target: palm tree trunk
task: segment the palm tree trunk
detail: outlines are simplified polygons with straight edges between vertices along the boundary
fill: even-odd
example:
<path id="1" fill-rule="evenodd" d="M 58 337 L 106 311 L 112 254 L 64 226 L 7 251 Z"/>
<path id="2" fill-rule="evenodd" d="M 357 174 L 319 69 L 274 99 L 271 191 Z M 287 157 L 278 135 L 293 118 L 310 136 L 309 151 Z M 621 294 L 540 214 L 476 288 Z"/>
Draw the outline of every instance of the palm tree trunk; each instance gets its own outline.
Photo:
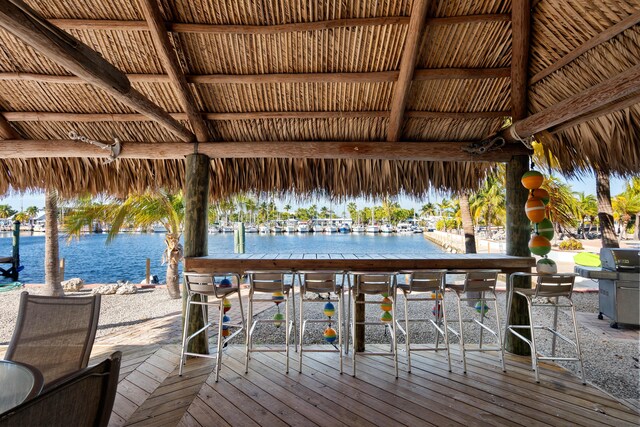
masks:
<path id="1" fill-rule="evenodd" d="M 465 239 L 465 253 L 476 253 L 476 244 L 474 232 L 474 227 L 470 210 L 468 193 L 464 192 L 459 196 L 459 200 L 461 215 L 462 223 Z"/>
<path id="2" fill-rule="evenodd" d="M 177 299 L 181 297 L 179 283 L 179 278 L 178 269 L 179 263 L 182 257 L 179 240 L 179 237 L 172 233 L 167 233 L 165 240 L 167 247 L 167 255 L 165 259 L 167 262 L 166 281 L 167 291 L 172 299 Z"/>
<path id="3" fill-rule="evenodd" d="M 635 238 L 636 240 L 640 240 L 640 212 L 637 212 L 635 216 Z"/>
<path id="4" fill-rule="evenodd" d="M 596 169 L 596 193 L 598 201 L 598 215 L 602 231 L 601 235 L 602 242 L 602 246 L 606 248 L 619 248 L 619 243 L 615 232 L 612 207 L 610 193 L 610 187 L 609 174 Z"/>
<path id="5" fill-rule="evenodd" d="M 53 189 L 47 189 L 45 197 L 45 216 L 46 220 L 45 235 L 45 294 L 52 296 L 65 296 L 60 282 L 59 267 L 58 225 L 57 218 L 58 209 L 57 208 L 57 192 Z"/>

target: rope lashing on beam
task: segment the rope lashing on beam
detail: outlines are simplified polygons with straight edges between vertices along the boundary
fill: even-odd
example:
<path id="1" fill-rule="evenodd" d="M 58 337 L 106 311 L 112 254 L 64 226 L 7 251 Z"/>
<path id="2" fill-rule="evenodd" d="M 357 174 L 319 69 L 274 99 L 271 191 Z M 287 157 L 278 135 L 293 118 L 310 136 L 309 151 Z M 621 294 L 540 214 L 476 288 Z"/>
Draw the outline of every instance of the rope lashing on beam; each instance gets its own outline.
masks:
<path id="1" fill-rule="evenodd" d="M 85 142 L 98 147 L 104 150 L 110 150 L 110 159 L 106 160 L 103 164 L 108 164 L 112 162 L 117 159 L 121 151 L 121 144 L 118 138 L 114 137 L 114 144 L 109 144 L 99 141 L 93 140 L 87 137 L 80 135 L 75 131 L 70 131 L 68 135 L 71 140 Z"/>
<path id="2" fill-rule="evenodd" d="M 462 147 L 462 150 L 469 153 L 481 155 L 491 151 L 500 150 L 505 144 L 505 139 L 499 136 L 495 136 L 497 137 L 488 138 L 479 142 L 475 142 L 466 147 Z"/>

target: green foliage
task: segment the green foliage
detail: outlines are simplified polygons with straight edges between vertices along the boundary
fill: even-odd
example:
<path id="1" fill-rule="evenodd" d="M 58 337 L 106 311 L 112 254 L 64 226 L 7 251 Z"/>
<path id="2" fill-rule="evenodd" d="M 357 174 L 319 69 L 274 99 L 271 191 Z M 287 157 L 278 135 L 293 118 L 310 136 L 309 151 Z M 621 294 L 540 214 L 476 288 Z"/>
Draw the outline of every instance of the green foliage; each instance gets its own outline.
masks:
<path id="1" fill-rule="evenodd" d="M 559 249 L 562 250 L 582 250 L 584 249 L 582 243 L 576 239 L 570 238 L 570 239 L 563 241 L 559 244 Z"/>
<path id="2" fill-rule="evenodd" d="M 0 205 L 0 219 L 7 218 L 8 218 L 17 213 L 17 211 L 11 208 L 11 206 L 7 204 L 2 204 L 4 205 Z"/>

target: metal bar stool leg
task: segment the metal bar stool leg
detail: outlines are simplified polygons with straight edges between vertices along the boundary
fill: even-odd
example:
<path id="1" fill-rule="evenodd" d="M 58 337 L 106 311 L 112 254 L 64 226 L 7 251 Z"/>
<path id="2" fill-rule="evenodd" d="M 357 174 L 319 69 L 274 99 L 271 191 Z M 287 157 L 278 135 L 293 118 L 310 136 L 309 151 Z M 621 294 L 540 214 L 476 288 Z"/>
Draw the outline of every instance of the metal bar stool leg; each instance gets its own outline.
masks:
<path id="1" fill-rule="evenodd" d="M 407 372 L 411 373 L 411 362 L 410 341 L 409 335 L 410 333 L 410 326 L 409 317 L 407 292 L 403 290 L 404 302 L 405 329 L 405 344 L 407 359 Z"/>
<path id="2" fill-rule="evenodd" d="M 447 316 L 445 306 L 445 293 L 444 290 L 441 294 L 441 306 L 443 322 L 444 336 L 445 343 L 447 354 L 448 368 L 449 372 L 452 372 L 451 361 L 451 357 L 449 344 L 448 329 Z M 438 302 L 436 300 L 436 305 Z"/>
<path id="3" fill-rule="evenodd" d="M 397 295 L 396 291 L 391 293 L 392 307 L 392 320 L 391 324 L 392 334 L 392 342 L 394 359 L 395 377 L 397 380 L 398 376 L 398 360 L 397 337 L 397 325 L 395 320 L 397 312 L 396 307 L 396 299 Z M 395 288 L 395 286 L 392 287 Z"/>
<path id="4" fill-rule="evenodd" d="M 578 328 L 575 310 L 575 306 L 573 304 L 570 300 L 571 307 L 572 317 L 573 322 L 577 355 L 580 366 L 581 371 L 582 385 L 586 384 L 586 379 L 585 372 L 580 344 L 578 334 Z"/>
<path id="5" fill-rule="evenodd" d="M 187 338 L 189 323 L 190 310 L 191 302 L 191 295 L 189 294 L 187 298 L 184 323 L 182 344 L 182 348 L 181 355 L 179 371 L 179 376 L 182 376 L 183 367 L 185 363 L 185 355 L 187 348 L 188 343 Z"/>
<path id="6" fill-rule="evenodd" d="M 496 331 L 498 339 L 498 345 L 500 345 L 500 352 L 501 364 L 503 372 L 506 372 L 505 361 L 504 347 L 501 328 L 501 324 L 499 314 L 497 300 L 497 296 L 494 291 L 493 295 L 494 297 L 494 307 L 496 319 Z"/>
<path id="7" fill-rule="evenodd" d="M 459 343 L 462 354 L 463 360 L 463 372 L 466 373 L 466 357 L 464 341 L 464 335 L 463 330 L 464 322 L 463 324 L 462 306 L 460 298 L 460 295 L 456 292 L 458 310 L 459 324 Z"/>
<path id="8" fill-rule="evenodd" d="M 338 342 L 339 354 L 340 374 L 344 373 L 343 372 L 343 344 L 342 340 L 343 326 L 342 324 L 343 320 L 343 312 L 344 308 L 343 306 L 343 302 L 342 287 L 337 295 L 339 300 L 338 303 Z"/>
<path id="9" fill-rule="evenodd" d="M 354 292 L 354 296 L 350 294 L 351 303 L 350 318 L 352 349 L 352 364 L 353 372 L 352 376 L 355 377 L 356 375 L 356 357 L 355 338 L 356 328 L 355 321 L 355 317 L 354 315 L 356 311 L 357 297 L 355 294 L 355 288 L 352 288 L 352 292 Z"/>
<path id="10" fill-rule="evenodd" d="M 245 356 L 245 374 L 248 373 L 249 360 L 252 347 L 252 342 L 253 316 L 253 293 L 254 292 L 250 291 L 248 301 L 248 311 L 246 323 L 247 323 L 246 337 Z"/>
<path id="11" fill-rule="evenodd" d="M 224 307 L 223 303 L 224 299 L 221 299 L 219 303 L 219 316 L 217 344 L 216 370 L 215 378 L 215 382 L 218 382 L 219 374 L 221 367 L 222 356 L 223 342 L 224 341 L 223 332 Z"/>
<path id="12" fill-rule="evenodd" d="M 300 293 L 299 291 L 300 296 L 299 315 L 299 323 L 298 327 L 300 328 L 299 337 L 299 345 L 298 354 L 299 370 L 298 368 L 299 373 L 302 373 L 303 355 L 304 326 L 305 327 L 303 316 L 304 310 L 304 294 L 301 287 Z"/>
<path id="13" fill-rule="evenodd" d="M 285 344 L 286 366 L 285 373 L 289 374 L 289 359 L 290 331 L 291 326 L 289 324 L 289 295 L 286 295 L 285 306 Z"/>
<path id="14" fill-rule="evenodd" d="M 525 297 L 527 302 L 527 306 L 529 318 L 529 326 L 531 337 L 530 348 L 531 346 L 531 356 L 532 366 L 534 373 L 536 383 L 540 382 L 539 378 L 539 374 L 536 342 L 535 339 L 535 329 L 533 323 L 533 317 L 532 302 L 529 297 Z"/>

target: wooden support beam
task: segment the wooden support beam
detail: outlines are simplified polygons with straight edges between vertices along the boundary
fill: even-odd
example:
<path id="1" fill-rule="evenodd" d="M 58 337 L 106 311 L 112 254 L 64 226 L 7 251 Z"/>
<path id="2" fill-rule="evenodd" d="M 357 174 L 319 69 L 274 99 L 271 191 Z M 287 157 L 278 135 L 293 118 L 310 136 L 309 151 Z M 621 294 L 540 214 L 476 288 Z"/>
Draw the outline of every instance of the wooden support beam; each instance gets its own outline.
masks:
<path id="1" fill-rule="evenodd" d="M 529 160 L 527 156 L 517 156 L 506 163 L 506 195 L 507 219 L 506 234 L 507 246 L 506 251 L 507 255 L 524 256 L 530 256 L 528 245 L 530 237 L 530 223 L 525 214 L 525 204 L 528 197 L 528 192 L 521 184 L 521 177 L 528 169 Z M 527 79 L 529 50 L 531 9 L 530 0 L 512 0 L 512 44 L 511 89 L 512 115 L 515 121 L 525 118 L 528 112 L 527 103 Z M 522 296 L 514 295 L 511 312 L 508 320 L 509 324 L 522 325 L 530 324 L 526 301 Z M 528 355 L 530 351 L 526 343 L 510 334 L 506 336 L 506 350 L 519 355 Z M 514 287 L 521 288 L 530 287 L 530 279 L 517 277 L 513 282 Z"/>
<path id="2" fill-rule="evenodd" d="M 608 80 L 604 81 L 524 119 L 517 121 L 508 128 L 501 132 L 507 141 L 519 141 L 542 131 L 572 120 L 578 117 L 590 114 L 602 107 L 637 93 L 640 86 L 640 63 Z"/>
<path id="3" fill-rule="evenodd" d="M 6 119 L 0 113 L 0 140 L 15 139 L 19 139 L 19 135 L 15 131 Z"/>
<path id="4" fill-rule="evenodd" d="M 424 31 L 425 19 L 428 8 L 429 0 L 415 0 L 413 6 L 402 53 L 399 76 L 394 88 L 387 134 L 387 141 L 398 141 L 401 135 L 404 118 L 404 112 L 410 87 L 413 77 L 419 44 Z"/>
<path id="5" fill-rule="evenodd" d="M 166 27 L 168 31 L 179 33 L 239 34 L 274 34 L 292 32 L 301 32 L 353 27 L 393 25 L 408 25 L 411 18 L 403 16 L 392 16 L 388 17 L 358 18 L 343 19 L 275 25 L 231 25 L 209 24 L 175 23 L 167 23 Z M 48 21 L 62 29 L 144 31 L 149 29 L 145 21 L 78 19 L 52 19 Z M 436 17 L 428 19 L 428 25 L 453 25 L 469 23 L 498 22 L 507 22 L 511 19 L 509 14 L 479 14 L 448 17 Z"/>
<path id="6" fill-rule="evenodd" d="M 176 94 L 180 103 L 185 111 L 196 136 L 197 142 L 204 142 L 209 140 L 209 131 L 199 112 L 196 108 L 194 98 L 184 73 L 179 63 L 177 55 L 167 33 L 163 17 L 156 0 L 141 0 L 140 3 L 150 30 L 152 39 L 157 52 L 169 77 L 171 83 L 176 90 Z"/>
<path id="7" fill-rule="evenodd" d="M 564 56 L 552 65 L 537 73 L 530 79 L 529 84 L 532 85 L 548 76 L 554 72 L 565 66 L 583 54 L 597 46 L 609 40 L 626 30 L 640 23 L 640 11 L 637 11 L 616 24 L 608 28 L 594 37 L 588 40 L 580 46 Z"/>
<path id="8" fill-rule="evenodd" d="M 291 112 L 252 112 L 230 113 L 202 113 L 202 119 L 222 121 L 282 119 L 342 119 L 365 118 L 384 118 L 389 117 L 389 111 L 349 111 L 345 112 L 337 111 L 293 111 Z M 152 121 L 149 117 L 141 114 L 85 113 L 30 112 L 29 112 L 1 112 L 0 116 L 9 122 L 139 122 Z M 448 119 L 463 120 L 500 118 L 510 116 L 510 111 L 464 112 L 441 112 L 419 111 L 405 111 L 405 117 L 410 118 L 435 119 Z M 176 120 L 188 120 L 186 113 L 169 113 Z"/>
<path id="9" fill-rule="evenodd" d="M 214 74 L 200 75 L 185 75 L 187 82 L 202 84 L 257 84 L 280 83 L 363 83 L 394 82 L 398 79 L 399 71 L 385 71 L 381 72 L 362 72 L 306 73 L 255 74 L 249 75 Z M 414 81 L 460 79 L 483 79 L 504 78 L 510 76 L 510 68 L 444 68 L 442 69 L 416 69 L 413 77 Z M 76 76 L 66 76 L 31 73 L 0 73 L 0 81 L 31 81 L 56 84 L 87 84 L 84 80 Z M 130 82 L 161 83 L 171 83 L 170 77 L 164 74 L 126 74 Z"/>
<path id="10" fill-rule="evenodd" d="M 102 58 L 99 54 L 64 31 L 48 23 L 32 9 L 20 0 L 0 2 L 0 26 L 44 55 L 84 80 L 101 88 L 121 102 L 148 116 L 171 131 L 180 138 L 186 141 L 192 140 L 195 136 L 160 108 L 143 95 L 131 87 L 126 75 Z"/>
<path id="11" fill-rule="evenodd" d="M 625 109 L 637 104 L 640 104 L 640 90 L 634 94 L 620 99 L 611 103 L 605 104 L 603 107 L 599 108 L 588 114 L 583 115 L 554 127 L 550 128 L 548 132 L 555 133 L 560 132 L 595 118 L 602 116 Z"/>
<path id="12" fill-rule="evenodd" d="M 513 156 L 530 154 L 522 144 L 509 144 L 500 149 L 480 155 L 467 153 L 464 149 L 469 147 L 472 142 L 370 142 L 310 141 L 263 141 L 261 142 L 207 142 L 199 144 L 199 152 L 213 158 L 262 158 L 343 159 L 376 159 L 430 161 L 455 161 L 500 162 L 510 160 Z M 109 157 L 110 152 L 86 143 L 68 140 L 0 140 L 0 157 L 13 159 L 26 158 L 101 158 Z M 155 160 L 182 159 L 193 152 L 193 145 L 180 142 L 149 143 L 135 142 L 121 142 L 120 159 L 151 159 Z"/>

